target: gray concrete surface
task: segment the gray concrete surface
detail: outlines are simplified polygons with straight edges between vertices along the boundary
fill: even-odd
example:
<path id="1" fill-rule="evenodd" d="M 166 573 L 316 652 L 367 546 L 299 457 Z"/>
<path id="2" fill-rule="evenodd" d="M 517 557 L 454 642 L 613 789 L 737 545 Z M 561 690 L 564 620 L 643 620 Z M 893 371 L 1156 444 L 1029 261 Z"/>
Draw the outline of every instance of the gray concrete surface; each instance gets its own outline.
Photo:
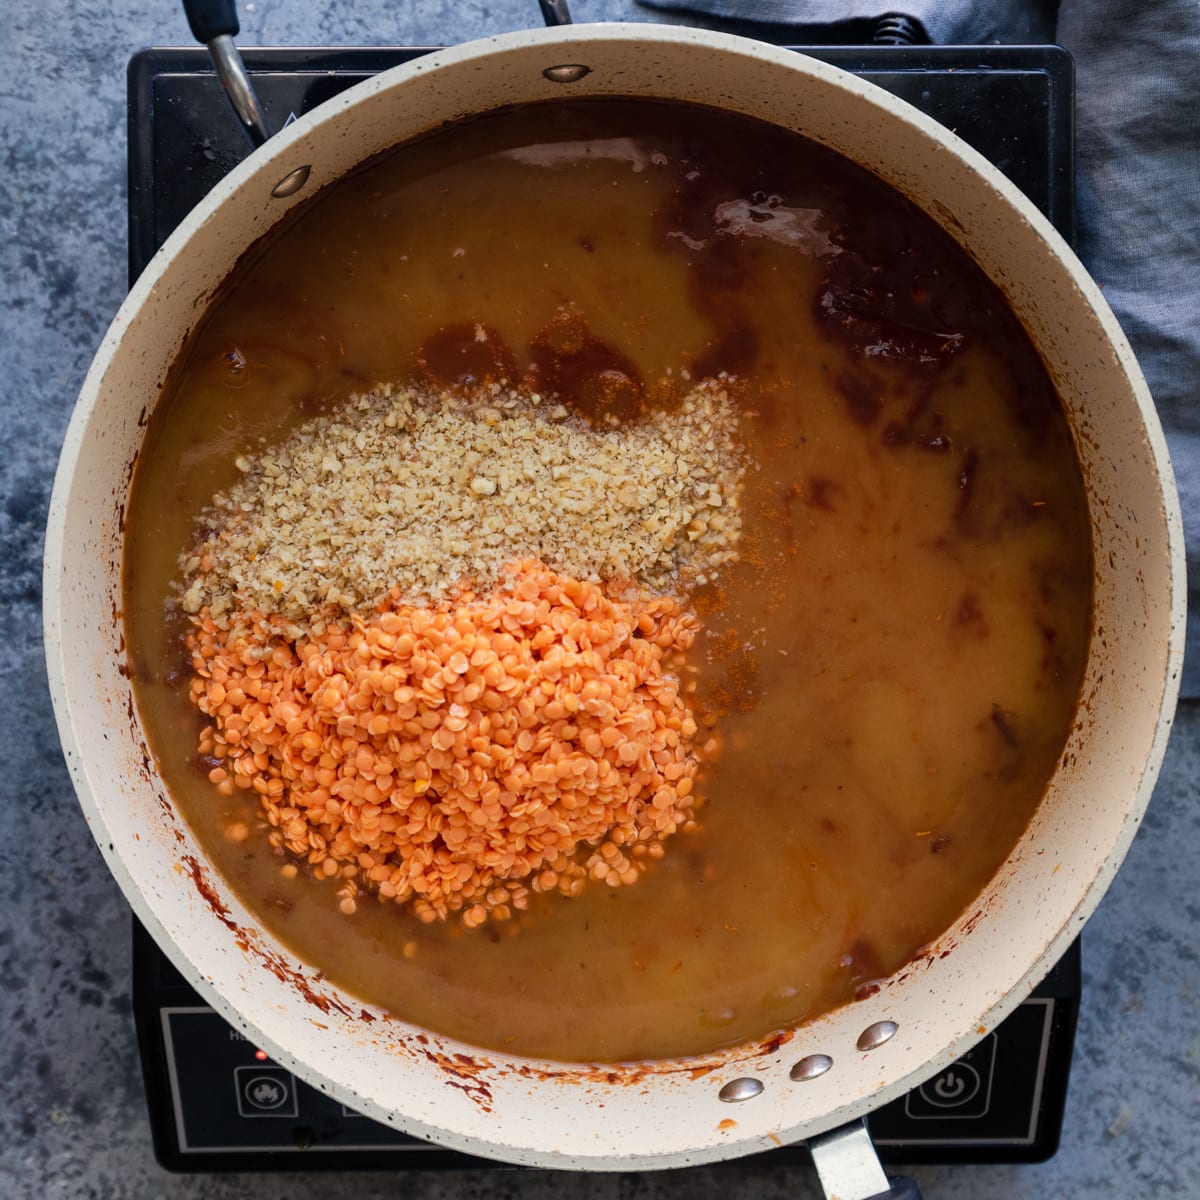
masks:
<path id="1" fill-rule="evenodd" d="M 0 843 L 0 1198 L 194 1198 L 465 1197 L 536 1200 L 564 1195 L 610 1200 L 753 1195 L 769 1200 L 818 1194 L 807 1170 L 707 1169 L 667 1175 L 586 1177 L 541 1174 L 169 1176 L 153 1161 L 130 1012 L 129 914 L 80 817 L 59 750 L 40 650 L 40 561 L 43 524 L 58 450 L 79 383 L 125 288 L 124 69 L 130 52 L 145 44 L 187 43 L 187 32 L 176 0 L 137 0 L 119 5 L 47 0 L 8 9 L 0 38 L 6 75 L 0 87 L 0 583 L 0 693 L 12 704 L 0 730 L 0 811 L 7 834 Z M 913 1169 L 928 1197 L 955 1200 L 1007 1197 L 1200 1197 L 1200 969 L 1196 950 L 1200 919 L 1200 706 L 1182 708 L 1157 794 L 1127 862 L 1084 937 L 1085 982 L 1082 1021 L 1061 1151 L 1047 1165 Z M 534 0 L 462 0 L 458 4 L 259 0 L 241 5 L 246 44 L 369 44 L 458 40 L 535 23 Z M 630 0 L 576 0 L 577 16 L 648 20 Z"/>

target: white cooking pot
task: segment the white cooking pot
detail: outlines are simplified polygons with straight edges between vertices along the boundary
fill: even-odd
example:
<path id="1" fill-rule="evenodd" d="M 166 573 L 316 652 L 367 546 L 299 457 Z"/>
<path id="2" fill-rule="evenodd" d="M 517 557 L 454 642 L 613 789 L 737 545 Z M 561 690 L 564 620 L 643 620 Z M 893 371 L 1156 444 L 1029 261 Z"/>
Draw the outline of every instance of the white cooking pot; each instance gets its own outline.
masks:
<path id="1" fill-rule="evenodd" d="M 1184 564 L 1177 499 L 1159 422 L 1130 349 L 1096 286 L 1052 227 L 998 171 L 942 127 L 869 83 L 788 50 L 690 28 L 600 24 L 509 34 L 433 53 L 355 87 L 282 131 L 225 178 L 179 227 L 139 279 L 102 342 L 68 429 L 51 504 L 45 559 L 45 643 L 55 708 L 69 767 L 92 833 L 139 919 L 207 1001 L 288 1069 L 361 1112 L 446 1146 L 517 1163 L 588 1169 L 671 1167 L 743 1155 L 820 1133 L 887 1102 L 949 1065 L 1020 1002 L 1061 954 L 1100 899 L 1133 838 L 1160 765 L 1176 695 L 1183 640 Z M 597 1069 L 488 1054 L 404 1024 L 342 993 L 282 948 L 229 889 L 175 811 L 148 750 L 127 677 L 120 607 L 123 511 L 148 416 L 185 337 L 241 254 L 296 205 L 370 156 L 456 117 L 516 103 L 605 94 L 690 100 L 763 118 L 826 144 L 891 183 L 946 228 L 998 285 L 1034 339 L 1066 404 L 1088 486 L 1096 563 L 1094 631 L 1077 722 L 1046 797 L 1018 845 L 979 899 L 928 953 L 871 995 L 779 1038 L 690 1060 Z M 819 1053 L 833 1068 L 810 1080 L 791 1079 L 797 1061 Z M 300 167 L 311 167 L 306 186 L 280 199 L 277 185 Z"/>

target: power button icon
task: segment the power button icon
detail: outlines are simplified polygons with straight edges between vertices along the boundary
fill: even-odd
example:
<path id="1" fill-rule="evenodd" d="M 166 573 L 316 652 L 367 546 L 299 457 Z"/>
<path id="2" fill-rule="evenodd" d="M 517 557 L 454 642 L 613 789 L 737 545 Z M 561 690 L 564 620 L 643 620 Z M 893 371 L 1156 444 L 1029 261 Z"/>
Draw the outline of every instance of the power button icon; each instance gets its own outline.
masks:
<path id="1" fill-rule="evenodd" d="M 962 1058 L 951 1064 L 906 1097 L 905 1110 L 908 1117 L 918 1120 L 981 1118 L 989 1111 L 996 1044 L 995 1034 L 991 1034 Z"/>
<path id="2" fill-rule="evenodd" d="M 967 1104 L 978 1094 L 982 1084 L 980 1077 L 973 1067 L 965 1063 L 956 1063 L 922 1086 L 919 1090 L 923 1098 L 935 1107 L 952 1108 Z"/>

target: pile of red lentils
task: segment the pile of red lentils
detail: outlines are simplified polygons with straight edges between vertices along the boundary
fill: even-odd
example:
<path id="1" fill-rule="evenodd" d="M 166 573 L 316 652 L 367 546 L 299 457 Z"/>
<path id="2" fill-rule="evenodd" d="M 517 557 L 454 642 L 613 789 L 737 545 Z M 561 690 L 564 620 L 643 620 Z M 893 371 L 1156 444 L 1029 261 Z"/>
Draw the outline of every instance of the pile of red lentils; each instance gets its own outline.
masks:
<path id="1" fill-rule="evenodd" d="M 694 826 L 696 772 L 720 749 L 716 737 L 697 745 L 686 656 L 700 626 L 678 597 L 648 590 L 639 579 L 583 580 L 529 555 L 507 563 L 489 585 L 460 581 L 443 599 L 412 601 L 396 585 L 366 609 L 348 610 L 328 601 L 298 625 L 293 612 L 209 603 L 191 613 L 192 702 L 209 718 L 198 747 L 219 793 L 256 792 L 269 844 L 287 860 L 282 870 L 337 882 L 342 911 L 351 915 L 367 895 L 406 906 L 425 923 L 456 915 L 467 928 L 510 918 L 527 907 L 531 891 L 576 896 L 590 880 L 613 886 L 633 883 L 664 851 L 665 838 Z M 740 481 L 731 463 L 721 496 L 735 499 Z M 250 834 L 240 821 L 226 832 L 237 840 Z M 731 543 L 721 543 L 722 562 L 731 558 Z M 716 486 L 708 474 L 700 498 Z"/>
<path id="2" fill-rule="evenodd" d="M 426 922 L 458 912 L 467 927 L 510 916 L 527 905 L 529 890 L 577 895 L 588 878 L 614 885 L 633 883 L 647 863 L 663 855 L 663 839 L 691 822 L 699 754 L 691 742 L 697 729 L 676 675 L 699 624 L 668 597 L 633 603 L 608 596 L 598 585 L 559 576 L 533 559 L 514 565 L 499 587 L 483 598 L 465 594 L 452 607 L 413 607 L 393 597 L 373 616 L 289 644 L 260 613 L 229 632 L 201 616 L 192 639 L 194 702 L 213 722 L 202 735 L 200 751 L 218 760 L 209 777 L 223 793 L 252 788 L 261 798 L 272 844 L 341 883 L 343 911 L 353 912 L 363 888 L 411 907 Z"/>

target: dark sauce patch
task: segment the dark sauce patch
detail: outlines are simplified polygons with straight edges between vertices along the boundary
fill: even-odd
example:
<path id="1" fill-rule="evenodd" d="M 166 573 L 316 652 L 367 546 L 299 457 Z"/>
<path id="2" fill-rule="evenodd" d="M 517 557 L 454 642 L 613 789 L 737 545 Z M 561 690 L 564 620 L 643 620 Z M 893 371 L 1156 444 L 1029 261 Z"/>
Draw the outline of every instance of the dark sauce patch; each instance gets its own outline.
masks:
<path id="1" fill-rule="evenodd" d="M 816 306 L 819 327 L 826 333 L 843 341 L 860 357 L 930 367 L 944 367 L 962 349 L 965 339 L 964 333 L 934 327 L 931 314 L 918 305 L 903 302 L 904 290 L 894 291 L 885 272 L 860 265 L 858 271 L 850 267 L 855 256 L 847 254 L 834 261 L 845 263 L 839 274 L 825 280 L 817 293 Z"/>
<path id="2" fill-rule="evenodd" d="M 490 381 L 507 381 L 516 379 L 516 365 L 511 351 L 503 339 L 494 329 L 479 323 L 464 322 L 460 324 L 444 326 L 424 340 L 417 354 L 417 364 L 424 376 L 432 382 L 453 387 L 471 387 Z"/>
<path id="3" fill-rule="evenodd" d="M 984 616 L 978 595 L 974 592 L 967 592 L 962 595 L 954 611 L 953 622 L 956 627 L 966 630 L 978 637 L 986 637 L 990 631 L 989 625 Z"/>
<path id="4" fill-rule="evenodd" d="M 581 314 L 573 309 L 563 309 L 530 343 L 529 384 L 544 394 L 551 395 L 592 421 L 610 419 L 620 422 L 638 418 L 644 411 L 644 383 L 638 371 L 629 358 L 613 345 L 595 337 Z"/>
<path id="5" fill-rule="evenodd" d="M 840 484 L 835 480 L 822 477 L 815 477 L 809 480 L 806 496 L 806 502 L 810 507 L 831 513 L 836 511 L 835 498 L 842 489 Z"/>
<path id="6" fill-rule="evenodd" d="M 222 766 L 221 760 L 210 754 L 197 754 L 191 758 L 190 765 L 195 772 L 205 778 L 209 776 L 210 772 Z"/>
<path id="7" fill-rule="evenodd" d="M 682 149 L 679 157 L 693 165 L 655 219 L 656 236 L 669 252 L 683 255 L 687 266 L 690 298 L 694 308 L 710 322 L 713 333 L 694 354 L 689 368 L 695 379 L 749 373 L 757 361 L 762 342 L 745 292 L 752 278 L 742 255 L 750 225 L 770 226 L 780 199 L 772 184 L 775 175 L 787 175 L 791 168 L 752 162 L 736 140 L 722 141 L 720 158 L 691 145 Z"/>
<path id="8" fill-rule="evenodd" d="M 992 704 L 990 719 L 993 726 L 1006 746 L 1014 750 L 1019 748 L 1022 740 L 1019 734 L 1015 715 L 998 704 Z"/>
<path id="9" fill-rule="evenodd" d="M 874 376 L 864 372 L 841 371 L 833 377 L 833 383 L 846 405 L 846 411 L 853 421 L 860 426 L 869 427 L 877 421 L 883 409 L 882 389 Z"/>
<path id="10" fill-rule="evenodd" d="M 932 224 L 903 218 L 916 211 L 905 201 L 896 210 L 896 200 L 878 180 L 865 178 L 853 196 L 846 197 L 830 239 L 838 249 L 823 259 L 827 271 L 814 299 L 817 324 L 828 336 L 847 345 L 857 357 L 937 370 L 950 364 L 979 325 L 981 310 L 992 307 L 985 283 L 961 271 L 947 269 L 957 252 L 949 238 Z M 893 219 L 879 222 L 877 215 L 883 205 L 894 213 Z"/>
<path id="11" fill-rule="evenodd" d="M 848 991 L 855 1000 L 865 999 L 877 993 L 882 985 L 882 981 L 888 973 L 876 946 L 868 939 L 859 936 L 850 944 L 842 956 L 840 965 L 848 974 Z"/>

